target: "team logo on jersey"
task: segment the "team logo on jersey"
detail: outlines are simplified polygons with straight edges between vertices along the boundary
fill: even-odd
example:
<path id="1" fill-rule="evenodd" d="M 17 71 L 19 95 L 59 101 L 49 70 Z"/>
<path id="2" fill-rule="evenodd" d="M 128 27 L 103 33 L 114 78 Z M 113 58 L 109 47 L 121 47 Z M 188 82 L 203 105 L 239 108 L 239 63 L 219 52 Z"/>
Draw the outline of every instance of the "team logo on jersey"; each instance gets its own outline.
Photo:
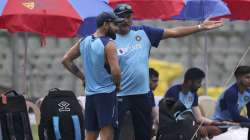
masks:
<path id="1" fill-rule="evenodd" d="M 192 102 L 193 98 L 192 96 L 188 96 L 188 101 L 191 102 Z"/>
<path id="2" fill-rule="evenodd" d="M 117 49 L 117 54 L 120 55 L 124 55 L 126 53 L 127 49 L 125 48 L 121 48 Z"/>
<path id="3" fill-rule="evenodd" d="M 249 99 L 249 96 L 245 96 L 244 99 L 245 102 L 249 101 L 250 97 Z"/>
<path id="4" fill-rule="evenodd" d="M 28 9 L 33 10 L 35 7 L 35 1 L 31 0 L 33 1 L 28 0 L 30 1 L 26 1 L 21 4 Z"/>
<path id="5" fill-rule="evenodd" d="M 69 105 L 71 105 L 65 101 L 61 101 L 58 105 L 60 108 L 59 107 L 59 112 L 63 112 L 68 111 L 66 112 L 70 111 Z"/>
<path id="6" fill-rule="evenodd" d="M 134 49 L 138 49 L 143 47 L 139 44 L 136 44 L 134 47 Z"/>
<path id="7" fill-rule="evenodd" d="M 141 39 L 141 36 L 138 35 L 135 37 L 136 41 L 141 41 L 142 37 Z"/>

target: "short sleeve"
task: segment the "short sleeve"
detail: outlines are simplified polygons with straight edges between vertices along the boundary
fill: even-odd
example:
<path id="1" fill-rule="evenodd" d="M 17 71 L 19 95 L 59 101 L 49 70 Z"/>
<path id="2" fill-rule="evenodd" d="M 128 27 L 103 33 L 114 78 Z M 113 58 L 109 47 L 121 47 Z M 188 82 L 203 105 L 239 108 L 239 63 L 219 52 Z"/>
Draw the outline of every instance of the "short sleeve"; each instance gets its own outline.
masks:
<path id="1" fill-rule="evenodd" d="M 198 97 L 197 93 L 194 93 L 194 101 L 192 105 L 192 107 L 198 106 Z"/>
<path id="2" fill-rule="evenodd" d="M 150 41 L 152 46 L 157 47 L 158 47 L 159 44 L 162 38 L 164 31 L 163 29 L 159 28 L 152 27 L 148 26 L 143 26 L 142 25 L 143 29 L 147 35 Z"/>
<path id="3" fill-rule="evenodd" d="M 162 38 L 164 31 L 164 29 L 158 28 L 148 26 L 144 26 L 145 25 L 141 26 L 133 26 L 132 25 L 131 30 L 137 31 L 138 30 L 143 30 L 146 34 L 149 39 L 149 40 L 151 44 L 151 46 L 158 47 L 159 44 Z"/>
<path id="4" fill-rule="evenodd" d="M 178 100 L 179 96 L 178 98 L 179 92 L 178 87 L 176 86 L 174 86 L 170 88 L 166 93 L 164 97 L 167 98 L 175 98 L 173 99 Z"/>

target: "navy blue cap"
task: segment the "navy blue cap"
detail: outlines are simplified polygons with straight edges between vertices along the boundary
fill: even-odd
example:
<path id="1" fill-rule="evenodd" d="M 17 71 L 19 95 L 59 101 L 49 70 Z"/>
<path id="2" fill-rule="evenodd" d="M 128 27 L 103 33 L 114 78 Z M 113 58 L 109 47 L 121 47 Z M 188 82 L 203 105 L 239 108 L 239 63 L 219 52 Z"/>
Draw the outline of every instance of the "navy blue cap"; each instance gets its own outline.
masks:
<path id="1" fill-rule="evenodd" d="M 118 4 L 114 10 L 114 13 L 118 16 L 125 14 L 129 14 L 133 13 L 132 7 L 128 4 L 119 4 L 119 6 Z"/>
<path id="2" fill-rule="evenodd" d="M 124 19 L 122 18 L 120 18 L 117 16 L 112 12 L 102 12 L 101 14 L 96 17 L 96 19 L 97 25 L 98 23 L 102 25 L 104 22 L 112 22 L 119 23 L 124 21 Z"/>

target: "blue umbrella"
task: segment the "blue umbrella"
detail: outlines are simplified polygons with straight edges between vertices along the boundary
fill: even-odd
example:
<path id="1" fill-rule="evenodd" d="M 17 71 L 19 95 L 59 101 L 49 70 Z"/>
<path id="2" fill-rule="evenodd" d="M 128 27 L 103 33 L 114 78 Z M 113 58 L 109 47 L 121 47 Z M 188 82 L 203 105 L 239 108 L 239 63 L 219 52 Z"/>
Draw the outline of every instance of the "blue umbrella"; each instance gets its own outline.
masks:
<path id="1" fill-rule="evenodd" d="M 114 10 L 108 5 L 107 0 L 70 0 L 70 3 L 75 6 L 74 7 L 76 10 L 80 15 L 84 21 L 81 25 L 78 31 L 78 35 L 83 36 L 83 37 L 88 35 L 94 33 L 96 29 L 96 16 L 103 12 L 110 12 Z"/>
<path id="2" fill-rule="evenodd" d="M 8 0 L 3 0 L 1 3 L 3 4 L 0 4 L 0 14 L 1 16 L 3 11 L 5 4 L 6 6 L 7 1 Z"/>
<path id="3" fill-rule="evenodd" d="M 180 20 L 187 20 L 202 21 L 210 17 L 216 17 L 220 16 L 229 15 L 230 13 L 229 9 L 228 8 L 224 2 L 220 0 L 184 0 L 185 4 L 184 8 L 183 9 L 180 14 L 181 15 L 174 16 L 173 19 Z"/>
<path id="4" fill-rule="evenodd" d="M 231 14 L 229 9 L 223 1 L 219 0 L 183 0 L 185 1 L 185 5 L 183 9 L 180 14 L 181 15 L 174 16 L 173 19 L 178 20 L 186 20 L 199 21 L 199 22 L 203 21 L 208 18 L 212 18 L 222 16 Z M 208 77 L 208 56 L 207 39 L 207 32 L 204 32 L 205 39 L 204 60 L 204 69 L 206 74 L 205 83 L 205 93 L 207 94 L 208 81 L 207 77 Z"/>

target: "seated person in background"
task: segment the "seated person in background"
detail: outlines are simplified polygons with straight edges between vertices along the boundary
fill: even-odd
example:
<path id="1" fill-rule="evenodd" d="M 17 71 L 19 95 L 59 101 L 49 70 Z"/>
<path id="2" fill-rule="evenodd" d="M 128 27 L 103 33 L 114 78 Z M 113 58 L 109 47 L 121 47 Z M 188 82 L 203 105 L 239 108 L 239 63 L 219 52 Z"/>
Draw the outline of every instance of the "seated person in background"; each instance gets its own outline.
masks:
<path id="1" fill-rule="evenodd" d="M 230 122 L 239 123 L 242 125 L 249 125 L 250 123 L 250 72 L 250 66 L 239 66 L 236 70 L 234 74 L 234 75 L 236 79 L 236 83 L 235 83 L 227 89 L 225 91 L 219 98 L 217 101 L 215 111 L 213 118 L 216 120 L 223 121 L 227 121 L 230 125 Z M 246 106 L 247 110 L 247 116 L 249 117 L 242 116 L 240 113 L 245 106 Z"/>
<path id="2" fill-rule="evenodd" d="M 202 81 L 205 77 L 205 73 L 201 70 L 198 68 L 191 68 L 186 71 L 186 72 L 184 76 L 184 82 L 181 84 L 175 85 L 173 86 L 166 92 L 165 97 L 170 97 L 180 101 L 184 104 L 187 109 L 192 109 L 192 111 L 198 123 L 202 123 L 203 125 L 199 130 L 199 134 L 203 137 L 207 137 L 212 138 L 212 137 L 220 134 L 221 130 L 217 127 L 214 125 L 219 125 L 220 123 L 207 118 L 203 117 L 200 110 L 198 106 L 198 98 L 197 91 L 201 86 Z"/>
<path id="3" fill-rule="evenodd" d="M 156 69 L 150 68 L 149 69 L 149 74 L 150 86 L 150 90 L 148 94 L 149 100 L 150 104 L 151 102 L 152 108 L 152 128 L 154 132 L 155 130 L 156 132 L 157 128 L 159 122 L 159 119 L 158 108 L 155 103 L 154 95 L 153 91 L 157 88 L 159 79 L 159 75 L 158 71 L 154 70 Z M 151 135 L 156 135 L 154 134 L 153 134 Z"/>

